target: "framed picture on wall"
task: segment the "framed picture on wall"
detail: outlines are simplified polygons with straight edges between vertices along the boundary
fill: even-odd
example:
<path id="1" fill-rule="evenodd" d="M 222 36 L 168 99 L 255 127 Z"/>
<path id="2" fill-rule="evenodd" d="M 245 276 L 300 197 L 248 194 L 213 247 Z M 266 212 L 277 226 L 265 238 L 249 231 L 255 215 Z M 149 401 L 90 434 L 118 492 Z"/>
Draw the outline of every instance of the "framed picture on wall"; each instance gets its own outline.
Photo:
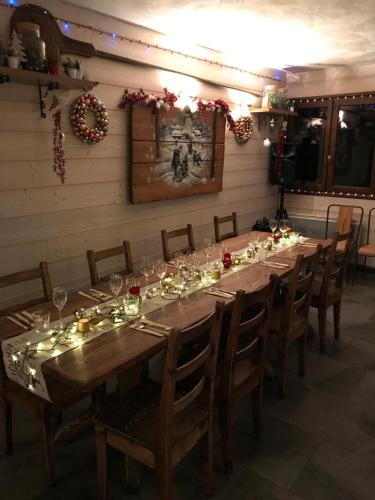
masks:
<path id="1" fill-rule="evenodd" d="M 150 107 L 142 105 L 133 105 L 131 112 L 131 156 L 130 160 L 131 198 L 132 203 L 138 203 L 177 198 L 206 193 L 222 191 L 224 153 L 225 119 L 222 113 L 215 111 L 202 114 L 191 112 L 188 107 L 183 110 L 176 108 L 166 109 L 159 109 L 154 112 Z"/>

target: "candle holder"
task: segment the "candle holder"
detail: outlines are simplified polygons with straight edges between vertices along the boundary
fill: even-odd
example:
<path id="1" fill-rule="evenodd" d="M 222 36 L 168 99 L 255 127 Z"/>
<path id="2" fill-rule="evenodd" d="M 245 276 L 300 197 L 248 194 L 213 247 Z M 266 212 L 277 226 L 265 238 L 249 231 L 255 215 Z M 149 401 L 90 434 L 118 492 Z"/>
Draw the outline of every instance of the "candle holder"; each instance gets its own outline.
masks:
<path id="1" fill-rule="evenodd" d="M 232 256 L 230 252 L 224 252 L 223 255 L 223 265 L 224 269 L 229 269 L 232 265 Z"/>
<path id="2" fill-rule="evenodd" d="M 124 307 L 124 312 L 125 316 L 138 316 L 140 312 L 140 300 L 139 296 L 129 293 L 124 297 L 123 301 Z"/>

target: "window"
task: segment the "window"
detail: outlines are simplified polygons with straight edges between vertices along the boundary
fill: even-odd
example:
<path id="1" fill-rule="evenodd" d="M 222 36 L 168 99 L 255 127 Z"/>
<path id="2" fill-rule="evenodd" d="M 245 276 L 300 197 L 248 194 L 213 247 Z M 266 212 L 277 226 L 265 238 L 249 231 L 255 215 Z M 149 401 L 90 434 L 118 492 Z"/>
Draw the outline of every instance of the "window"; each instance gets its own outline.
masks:
<path id="1" fill-rule="evenodd" d="M 360 194 L 366 195 L 375 194 L 375 99 L 359 97 L 355 99 L 339 99 L 297 104 L 296 109 L 298 116 L 291 119 L 289 124 L 287 142 L 292 146 L 295 156 L 293 166 L 284 174 L 286 187 L 307 192 L 326 192 L 349 195 Z"/>

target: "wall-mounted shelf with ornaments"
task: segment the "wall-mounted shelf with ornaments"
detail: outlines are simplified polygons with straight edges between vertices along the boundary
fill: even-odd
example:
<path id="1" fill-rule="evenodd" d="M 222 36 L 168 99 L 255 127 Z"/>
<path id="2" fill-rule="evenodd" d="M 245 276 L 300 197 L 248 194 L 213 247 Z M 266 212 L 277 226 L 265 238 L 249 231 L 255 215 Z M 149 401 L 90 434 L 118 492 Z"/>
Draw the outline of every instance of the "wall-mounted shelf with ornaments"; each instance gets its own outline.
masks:
<path id="1" fill-rule="evenodd" d="M 257 108 L 249 108 L 251 114 L 257 114 L 259 115 L 258 122 L 258 130 L 260 130 L 261 126 L 261 116 L 268 116 L 268 122 L 270 118 L 271 117 L 278 116 L 282 116 L 286 118 L 286 119 L 290 116 L 297 116 L 298 114 L 299 113 L 293 111 L 268 107 Z"/>
<path id="2" fill-rule="evenodd" d="M 67 90 L 73 90 L 82 89 L 86 91 L 92 90 L 99 83 L 93 81 L 81 79 L 74 79 L 64 75 L 59 76 L 46 73 L 39 72 L 20 69 L 15 69 L 3 66 L 0 66 L 0 84 L 11 83 L 17 83 L 37 86 L 39 93 L 41 117 L 46 119 L 45 106 L 45 99 L 49 91 L 60 89 Z"/>

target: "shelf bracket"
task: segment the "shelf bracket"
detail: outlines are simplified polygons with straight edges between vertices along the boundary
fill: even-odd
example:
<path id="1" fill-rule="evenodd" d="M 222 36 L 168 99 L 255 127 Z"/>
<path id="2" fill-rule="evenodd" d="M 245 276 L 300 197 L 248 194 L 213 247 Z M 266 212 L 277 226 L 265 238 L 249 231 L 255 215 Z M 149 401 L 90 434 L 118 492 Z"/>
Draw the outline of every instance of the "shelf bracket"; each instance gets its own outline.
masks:
<path id="1" fill-rule="evenodd" d="M 59 89 L 59 85 L 58 82 L 51 82 L 46 85 L 42 85 L 39 81 L 38 85 L 40 108 L 41 118 L 45 119 L 46 118 L 45 107 L 46 107 L 45 100 L 49 92 L 52 91 Z"/>
<path id="2" fill-rule="evenodd" d="M 7 75 L 0 73 L 0 84 L 10 83 L 9 82 L 10 80 L 8 75 Z"/>

